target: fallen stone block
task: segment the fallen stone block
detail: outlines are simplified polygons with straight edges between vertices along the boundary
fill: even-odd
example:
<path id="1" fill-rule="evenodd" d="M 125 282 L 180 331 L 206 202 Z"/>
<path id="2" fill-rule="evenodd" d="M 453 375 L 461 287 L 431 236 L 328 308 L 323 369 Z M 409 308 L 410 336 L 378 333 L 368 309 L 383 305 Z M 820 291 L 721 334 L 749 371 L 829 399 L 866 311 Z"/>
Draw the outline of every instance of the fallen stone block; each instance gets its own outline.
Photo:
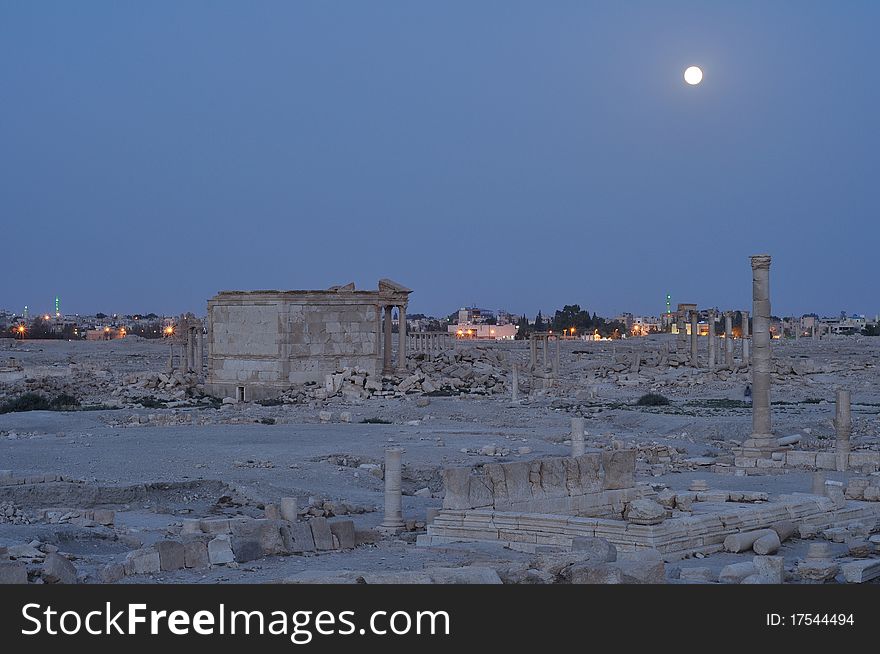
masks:
<path id="1" fill-rule="evenodd" d="M 585 560 L 599 562 L 613 562 L 617 560 L 617 551 L 615 546 L 607 540 L 602 538 L 584 537 L 575 537 L 572 539 L 571 552 L 579 554 L 581 560 Z"/>
<path id="2" fill-rule="evenodd" d="M 758 579 L 750 582 L 751 576 L 742 582 L 745 583 L 780 584 L 784 583 L 784 558 L 781 556 L 754 556 L 753 562 L 756 572 L 754 576 Z"/>
<path id="3" fill-rule="evenodd" d="M 282 525 L 280 529 L 285 550 L 292 553 L 314 552 L 316 548 L 311 529 L 307 523 L 294 522 L 288 525 Z"/>
<path id="4" fill-rule="evenodd" d="M 319 551 L 333 550 L 333 536 L 326 518 L 318 517 L 314 517 L 309 522 L 309 526 L 311 530 L 316 549 Z"/>
<path id="5" fill-rule="evenodd" d="M 265 519 L 247 519 L 231 522 L 232 534 L 231 544 L 237 561 L 244 562 L 257 559 L 263 556 L 281 554 L 287 552 L 280 532 L 279 523 Z"/>
<path id="6" fill-rule="evenodd" d="M 0 584 L 28 584 L 27 569 L 25 562 L 13 561 L 0 561 Z"/>
<path id="7" fill-rule="evenodd" d="M 865 583 L 880 577 L 880 560 L 874 559 L 875 560 L 853 561 L 840 564 L 840 569 L 846 582 L 849 583 Z"/>
<path id="8" fill-rule="evenodd" d="M 106 526 L 112 526 L 115 522 L 115 511 L 107 509 L 94 509 L 92 518 L 95 523 Z"/>
<path id="9" fill-rule="evenodd" d="M 653 525 L 661 523 L 666 517 L 666 509 L 658 503 L 649 499 L 644 498 L 634 500 L 629 503 L 624 513 L 624 518 L 629 522 L 641 525 Z"/>
<path id="10" fill-rule="evenodd" d="M 42 567 L 41 574 L 42 579 L 47 583 L 52 583 L 75 584 L 77 581 L 77 572 L 75 566 L 66 558 L 56 553 L 51 553 L 46 556 Z"/>
<path id="11" fill-rule="evenodd" d="M 213 565 L 225 564 L 233 562 L 235 558 L 231 545 L 231 541 L 229 535 L 221 534 L 214 538 L 208 542 L 208 554 L 210 563 Z"/>
<path id="12" fill-rule="evenodd" d="M 184 566 L 187 568 L 202 568 L 210 566 L 210 562 L 207 543 L 201 540 L 193 540 L 184 544 Z"/>
<path id="13" fill-rule="evenodd" d="M 145 574 L 156 573 L 160 571 L 160 560 L 158 552 L 152 548 L 141 548 L 143 549 L 133 550 L 127 554 L 123 564 L 126 575 Z"/>
<path id="14" fill-rule="evenodd" d="M 748 577 L 757 573 L 757 570 L 753 561 L 730 564 L 724 567 L 719 574 L 719 582 L 729 584 L 738 584 Z"/>
<path id="15" fill-rule="evenodd" d="M 791 521 L 784 521 L 772 525 L 772 529 L 776 532 L 779 538 L 780 542 L 784 542 L 791 537 L 798 531 L 798 527 Z"/>
<path id="16" fill-rule="evenodd" d="M 155 544 L 156 551 L 158 552 L 160 561 L 160 570 L 167 571 L 177 570 L 183 568 L 185 564 L 185 552 L 184 545 L 178 541 L 165 540 Z"/>
<path id="17" fill-rule="evenodd" d="M 617 561 L 612 563 L 582 563 L 572 565 L 566 572 L 567 581 L 572 584 L 661 584 L 666 582 L 665 571 L 665 564 L 661 561 Z"/>
<path id="18" fill-rule="evenodd" d="M 685 581 L 703 583 L 713 583 L 717 581 L 717 575 L 713 572 L 711 568 L 705 567 L 690 567 L 680 569 L 679 579 Z"/>
<path id="19" fill-rule="evenodd" d="M 101 582 L 106 584 L 118 582 L 124 577 L 125 573 L 123 566 L 118 563 L 110 563 L 103 567 L 98 573 L 98 577 Z"/>
<path id="20" fill-rule="evenodd" d="M 340 549 L 353 549 L 356 545 L 356 535 L 353 521 L 349 520 L 334 521 L 329 523 L 331 533 L 337 538 Z"/>

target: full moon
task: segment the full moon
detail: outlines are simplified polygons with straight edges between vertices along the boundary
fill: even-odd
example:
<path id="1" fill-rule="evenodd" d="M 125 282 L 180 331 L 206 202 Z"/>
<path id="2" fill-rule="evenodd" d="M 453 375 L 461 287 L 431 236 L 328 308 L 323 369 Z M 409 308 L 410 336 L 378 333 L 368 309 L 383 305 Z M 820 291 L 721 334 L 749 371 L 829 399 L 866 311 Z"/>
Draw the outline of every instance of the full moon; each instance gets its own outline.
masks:
<path id="1" fill-rule="evenodd" d="M 684 79 L 688 84 L 692 85 L 696 85 L 700 83 L 702 79 L 703 75 L 702 71 L 699 67 L 695 66 L 689 66 L 684 72 Z"/>

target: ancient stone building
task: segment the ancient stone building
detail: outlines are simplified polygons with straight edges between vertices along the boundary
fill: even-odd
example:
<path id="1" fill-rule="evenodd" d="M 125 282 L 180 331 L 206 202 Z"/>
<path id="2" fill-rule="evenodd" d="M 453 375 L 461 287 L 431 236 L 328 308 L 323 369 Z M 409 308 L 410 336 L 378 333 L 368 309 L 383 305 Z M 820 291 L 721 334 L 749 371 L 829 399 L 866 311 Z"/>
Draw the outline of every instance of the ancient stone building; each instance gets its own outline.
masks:
<path id="1" fill-rule="evenodd" d="M 395 307 L 405 317 L 410 290 L 388 279 L 381 279 L 377 291 L 356 290 L 353 283 L 324 290 L 302 291 L 222 291 L 208 302 L 208 367 L 206 385 L 207 392 L 217 397 L 231 397 L 240 400 L 256 400 L 276 396 L 291 385 L 313 381 L 323 383 L 325 375 L 343 367 L 360 368 L 371 374 L 388 374 L 405 369 L 406 320 L 400 321 L 402 336 L 395 367 L 392 357 L 392 312 Z"/>

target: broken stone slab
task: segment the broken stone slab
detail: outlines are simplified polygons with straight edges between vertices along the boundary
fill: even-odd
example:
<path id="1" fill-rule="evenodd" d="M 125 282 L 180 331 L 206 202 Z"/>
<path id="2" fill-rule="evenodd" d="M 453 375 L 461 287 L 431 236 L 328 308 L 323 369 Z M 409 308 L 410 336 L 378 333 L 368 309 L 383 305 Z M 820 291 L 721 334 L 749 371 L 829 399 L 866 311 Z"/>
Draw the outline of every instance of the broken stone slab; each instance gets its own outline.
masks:
<path id="1" fill-rule="evenodd" d="M 722 569 L 719 574 L 719 582 L 729 584 L 738 584 L 748 577 L 757 573 L 757 570 L 753 561 L 729 564 Z"/>
<path id="2" fill-rule="evenodd" d="M 332 535 L 336 537 L 340 549 L 353 549 L 356 545 L 356 537 L 354 523 L 350 520 L 329 521 L 329 527 Z"/>
<path id="3" fill-rule="evenodd" d="M 159 554 L 155 549 L 150 547 L 131 551 L 126 556 L 123 565 L 126 575 L 157 573 L 161 570 Z"/>
<path id="4" fill-rule="evenodd" d="M 717 582 L 718 579 L 716 574 L 708 567 L 689 567 L 680 569 L 679 578 L 680 580 L 698 583 L 712 583 Z"/>
<path id="5" fill-rule="evenodd" d="M 75 566 L 66 558 L 56 553 L 51 553 L 46 556 L 41 571 L 41 576 L 44 582 L 52 584 L 54 583 L 73 584 L 77 583 L 77 571 Z"/>
<path id="6" fill-rule="evenodd" d="M 571 549 L 572 553 L 576 553 L 583 559 L 599 562 L 613 562 L 617 560 L 617 551 L 615 546 L 607 540 L 602 538 L 584 537 L 574 537 L 572 540 Z"/>
<path id="7" fill-rule="evenodd" d="M 746 578 L 742 583 L 781 584 L 784 582 L 784 558 L 781 556 L 754 556 L 753 561 L 756 570 L 755 579 L 749 582 L 752 576 Z"/>
<path id="8" fill-rule="evenodd" d="M 231 540 L 229 536 L 225 534 L 221 534 L 214 538 L 208 542 L 208 554 L 210 563 L 213 565 L 232 563 L 235 559 L 231 544 Z"/>
<path id="9" fill-rule="evenodd" d="M 98 574 L 98 577 L 101 582 L 105 584 L 114 583 L 123 579 L 125 574 L 124 567 L 118 563 L 110 563 L 101 568 Z"/>
<path id="10" fill-rule="evenodd" d="M 167 571 L 177 570 L 183 568 L 185 564 L 185 549 L 183 544 L 179 542 L 170 540 L 165 540 L 156 543 L 154 546 L 159 555 L 160 563 L 160 570 Z"/>
<path id="11" fill-rule="evenodd" d="M 755 541 L 763 537 L 771 534 L 778 539 L 778 535 L 773 529 L 762 529 L 754 531 L 740 532 L 735 534 L 731 534 L 724 539 L 723 546 L 725 551 L 735 553 L 743 552 L 752 548 Z"/>
<path id="12" fill-rule="evenodd" d="M 666 509 L 658 503 L 649 499 L 644 498 L 631 501 L 628 505 L 624 513 L 624 518 L 629 522 L 641 525 L 655 525 L 661 523 L 666 517 Z"/>
<path id="13" fill-rule="evenodd" d="M 798 531 L 798 527 L 792 521 L 784 521 L 773 524 L 771 528 L 776 532 L 779 538 L 780 542 L 784 542 L 793 536 Z"/>
<path id="14" fill-rule="evenodd" d="M 294 522 L 287 525 L 282 525 L 280 529 L 285 550 L 292 553 L 297 553 L 314 552 L 316 549 L 313 535 L 310 526 L 306 523 Z"/>
<path id="15" fill-rule="evenodd" d="M 28 584 L 27 567 L 25 563 L 20 561 L 0 561 L 0 584 L 4 585 L 9 584 Z"/>
<path id="16" fill-rule="evenodd" d="M 880 577 L 880 559 L 867 560 L 847 562 L 840 564 L 840 570 L 844 578 L 847 583 L 863 583 L 868 582 Z"/>
<path id="17" fill-rule="evenodd" d="M 201 540 L 193 540 L 188 542 L 184 543 L 184 566 L 187 568 L 202 568 L 210 566 L 210 562 L 207 543 Z"/>
<path id="18" fill-rule="evenodd" d="M 311 530 L 316 549 L 319 551 L 333 550 L 333 536 L 326 518 L 320 517 L 314 517 L 309 522 L 309 526 Z"/>
<path id="19" fill-rule="evenodd" d="M 281 554 L 286 552 L 278 523 L 267 519 L 245 519 L 232 521 L 232 536 L 231 543 L 236 561 L 243 562 L 254 560 L 267 555 Z"/>
<path id="20" fill-rule="evenodd" d="M 572 584 L 666 584 L 665 565 L 662 560 L 652 561 L 634 561 L 618 561 L 611 563 L 581 563 L 572 565 L 566 572 L 567 581 Z"/>

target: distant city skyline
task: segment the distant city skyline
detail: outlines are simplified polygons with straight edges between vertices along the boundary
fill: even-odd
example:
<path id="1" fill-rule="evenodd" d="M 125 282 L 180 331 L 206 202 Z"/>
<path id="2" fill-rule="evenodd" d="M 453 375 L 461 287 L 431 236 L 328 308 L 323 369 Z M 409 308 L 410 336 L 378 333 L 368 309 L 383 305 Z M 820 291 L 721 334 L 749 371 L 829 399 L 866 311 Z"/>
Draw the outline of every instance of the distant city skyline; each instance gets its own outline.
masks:
<path id="1" fill-rule="evenodd" d="M 0 280 L 0 306 L 48 311 L 56 293 L 67 311 L 204 311 L 207 299 L 222 289 L 319 289 L 352 281 L 369 290 L 383 276 L 413 288 L 410 311 L 437 315 L 475 299 L 528 316 L 574 303 L 600 314 L 661 314 L 665 295 L 702 306 L 748 308 L 751 302 L 750 254 L 771 253 L 771 298 L 774 314 L 879 312 L 872 265 L 880 239 L 874 173 L 879 140 L 880 71 L 864 62 L 880 60 L 880 3 L 734 3 L 684 1 L 608 3 L 504 1 L 290 3 L 265 0 L 258 6 L 219 0 L 211 3 L 7 2 L 0 6 L 0 85 L 7 101 L 0 103 L 0 199 L 4 272 Z M 704 71 L 700 85 L 687 85 L 682 72 L 694 64 Z"/>

